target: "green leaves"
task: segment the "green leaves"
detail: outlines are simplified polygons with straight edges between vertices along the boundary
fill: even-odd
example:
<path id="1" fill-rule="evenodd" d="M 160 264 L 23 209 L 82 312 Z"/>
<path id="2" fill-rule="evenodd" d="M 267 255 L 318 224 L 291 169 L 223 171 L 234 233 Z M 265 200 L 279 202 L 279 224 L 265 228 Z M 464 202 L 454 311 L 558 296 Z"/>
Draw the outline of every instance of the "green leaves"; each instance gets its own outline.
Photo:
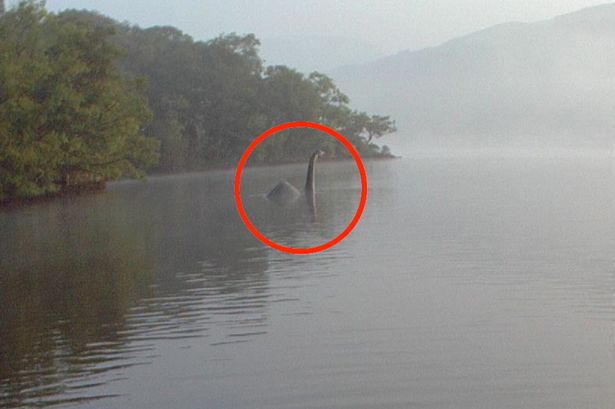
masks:
<path id="1" fill-rule="evenodd" d="M 142 93 L 142 86 L 122 79 L 116 66 L 120 51 L 109 43 L 108 39 L 112 32 L 106 28 L 59 20 L 56 16 L 47 13 L 38 2 L 21 2 L 19 6 L 0 17 L 0 87 L 0 199 L 25 198 L 56 192 L 71 185 L 71 175 L 79 173 L 87 182 L 102 182 L 120 177 L 125 174 L 133 175 L 142 173 L 142 169 L 156 162 L 158 143 L 143 136 L 140 129 L 151 116 Z"/>
<path id="2" fill-rule="evenodd" d="M 29 0 L 0 16 L 0 200 L 43 195 L 84 183 L 101 183 L 124 176 L 141 177 L 150 166 L 158 164 L 158 170 L 163 172 L 201 169 L 235 162 L 253 138 L 270 127 L 287 121 L 310 121 L 322 123 L 340 131 L 363 156 L 389 156 L 391 152 L 372 143 L 373 139 L 395 131 L 395 123 L 388 117 L 368 114 L 350 109 L 349 98 L 338 89 L 330 77 L 316 72 L 306 75 L 284 66 L 265 67 L 258 53 L 259 41 L 254 35 L 226 34 L 206 42 L 198 42 L 174 27 L 155 27 L 147 29 L 121 24 L 99 14 L 72 10 L 56 15 L 47 13 L 41 2 Z M 254 155 L 255 160 L 265 162 L 304 160 L 306 154 L 318 148 L 326 150 L 329 157 L 346 157 L 346 150 L 330 138 L 312 131 L 296 130 L 289 134 L 281 134 L 265 142 Z"/>

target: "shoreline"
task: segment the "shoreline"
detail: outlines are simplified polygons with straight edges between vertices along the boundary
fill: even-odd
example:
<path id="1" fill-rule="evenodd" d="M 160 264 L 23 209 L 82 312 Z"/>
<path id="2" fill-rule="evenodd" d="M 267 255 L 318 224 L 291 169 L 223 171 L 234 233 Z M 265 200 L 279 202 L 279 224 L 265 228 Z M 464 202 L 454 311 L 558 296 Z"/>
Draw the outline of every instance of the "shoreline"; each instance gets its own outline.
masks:
<path id="1" fill-rule="evenodd" d="M 29 198 L 23 198 L 19 199 L 15 198 L 0 201 L 0 211 L 7 211 L 24 208 L 34 205 L 53 201 L 58 199 L 97 194 L 105 194 L 107 191 L 107 183 L 134 181 L 138 179 L 124 178 L 117 180 L 76 185 L 55 192 Z M 236 169 L 236 164 L 226 164 L 213 165 L 202 169 L 186 171 L 152 173 L 148 174 L 143 178 L 153 177 L 176 176 L 216 171 L 227 171 Z M 260 163 L 247 166 L 251 168 L 258 168 L 272 166 L 279 166 L 302 163 L 298 161 L 280 161 L 282 162 L 264 163 Z M 386 157 L 378 157 L 362 158 L 363 162 L 372 161 L 379 161 L 401 159 L 400 156 L 391 155 Z M 335 158 L 331 159 L 323 159 L 322 162 L 341 162 L 352 161 L 354 158 Z"/>
<path id="2" fill-rule="evenodd" d="M 60 189 L 59 191 L 29 198 L 12 198 L 0 201 L 0 211 L 16 209 L 53 201 L 63 197 L 69 197 L 90 195 L 97 194 L 103 194 L 106 192 L 107 182 L 97 182 L 79 185 L 74 185 L 67 188 Z"/>
<path id="3" fill-rule="evenodd" d="M 149 176 L 157 176 L 155 177 L 170 175 L 178 175 L 194 173 L 199 173 L 211 171 L 222 171 L 236 169 L 238 161 L 230 163 L 212 165 L 199 169 L 187 170 L 175 172 L 153 172 L 145 176 L 146 179 Z M 288 161 L 280 161 L 268 163 L 262 163 L 250 164 L 246 163 L 246 168 L 256 168 L 274 166 L 279 166 L 304 163 L 299 160 L 290 160 Z M 391 155 L 386 157 L 375 157 L 361 158 L 362 162 L 402 159 L 402 157 L 400 156 Z M 331 162 L 342 162 L 351 161 L 354 159 L 352 158 L 339 158 L 319 159 L 320 162 L 328 163 Z M 119 179 L 116 181 L 124 180 L 126 179 Z"/>

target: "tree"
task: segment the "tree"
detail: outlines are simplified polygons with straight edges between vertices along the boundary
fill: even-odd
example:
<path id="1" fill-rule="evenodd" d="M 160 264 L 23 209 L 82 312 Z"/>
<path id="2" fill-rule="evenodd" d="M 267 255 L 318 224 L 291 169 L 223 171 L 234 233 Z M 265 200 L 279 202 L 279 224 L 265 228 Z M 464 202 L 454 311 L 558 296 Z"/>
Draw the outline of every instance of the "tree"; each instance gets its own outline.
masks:
<path id="1" fill-rule="evenodd" d="M 120 76 L 115 64 L 121 53 L 106 41 L 112 33 L 107 29 L 72 23 L 61 23 L 54 15 L 47 13 L 40 3 L 28 0 L 0 17 L 0 34 L 4 40 L 0 44 L 0 199 L 31 197 L 58 191 L 77 180 L 102 182 L 125 175 L 140 175 L 146 167 L 157 160 L 157 141 L 143 137 L 141 132 L 143 125 L 149 118 L 149 112 L 142 94 L 143 84 L 135 81 L 126 82 Z"/>
<path id="2" fill-rule="evenodd" d="M 387 134 L 396 132 L 395 122 L 388 116 L 372 115 L 365 125 L 364 129 L 367 136 L 367 144 L 372 143 L 371 142 L 374 137 L 379 138 Z"/>
<path id="3" fill-rule="evenodd" d="M 381 126 L 377 118 L 350 109 L 348 97 L 339 90 L 332 79 L 321 73 L 315 72 L 307 76 L 285 66 L 264 67 L 259 54 L 259 40 L 253 35 L 225 34 L 205 42 L 196 41 L 175 27 L 161 26 L 144 29 L 115 21 L 98 13 L 70 10 L 58 14 L 57 19 L 64 24 L 81 24 L 98 30 L 112 29 L 116 32 L 108 39 L 126 51 L 119 63 L 124 79 L 147 78 L 146 96 L 154 118 L 144 129 L 144 134 L 161 142 L 161 159 L 156 170 L 160 172 L 172 172 L 201 169 L 235 162 L 253 138 L 268 128 L 283 122 L 298 120 L 319 122 L 338 130 L 350 140 L 363 155 L 380 155 L 380 150 L 370 146 L 372 140 L 394 129 L 392 120 L 389 127 Z M 304 159 L 306 152 L 318 148 L 326 150 L 330 157 L 348 157 L 346 150 L 330 138 L 313 131 L 294 130 L 266 141 L 255 153 L 254 158 L 261 161 L 272 162 Z"/>

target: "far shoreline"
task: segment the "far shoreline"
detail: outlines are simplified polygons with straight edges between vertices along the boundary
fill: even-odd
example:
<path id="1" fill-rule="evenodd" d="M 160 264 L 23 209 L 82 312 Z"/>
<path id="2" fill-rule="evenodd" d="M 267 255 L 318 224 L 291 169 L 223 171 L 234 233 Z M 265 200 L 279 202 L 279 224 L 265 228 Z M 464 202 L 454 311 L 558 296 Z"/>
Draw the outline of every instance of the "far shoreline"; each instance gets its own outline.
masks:
<path id="1" fill-rule="evenodd" d="M 107 193 L 107 186 L 118 183 L 135 182 L 145 181 L 150 177 L 178 176 L 211 172 L 218 171 L 228 171 L 236 169 L 236 164 L 227 163 L 225 164 L 213 165 L 199 169 L 187 171 L 169 172 L 157 172 L 149 173 L 141 179 L 131 178 L 123 178 L 103 182 L 99 182 L 80 185 L 35 197 L 27 198 L 11 198 L 0 201 L 0 211 L 8 211 L 22 209 L 35 205 L 52 202 L 62 198 L 68 198 L 95 195 L 101 195 Z M 297 161 L 278 161 L 269 163 L 261 163 L 246 165 L 250 168 L 259 168 L 299 164 L 303 162 Z M 363 162 L 380 161 L 402 159 L 401 156 L 390 155 L 390 156 L 360 158 Z M 330 163 L 354 161 L 352 157 L 350 158 L 337 158 L 321 159 L 321 162 Z"/>
<path id="2" fill-rule="evenodd" d="M 150 173 L 145 177 L 152 176 L 179 175 L 183 174 L 200 173 L 211 171 L 220 171 L 236 169 L 239 159 L 237 161 L 232 163 L 221 163 L 201 168 L 202 169 L 185 170 L 174 172 L 154 172 Z M 304 163 L 300 160 L 289 160 L 287 161 L 283 161 L 251 163 L 246 163 L 246 167 L 251 168 L 255 168 L 280 166 Z M 389 160 L 402 159 L 402 156 L 390 155 L 391 156 L 369 157 L 361 158 L 362 162 L 374 161 Z M 348 158 L 322 158 L 318 161 L 327 163 L 332 162 L 342 162 L 353 161 L 352 157 Z"/>

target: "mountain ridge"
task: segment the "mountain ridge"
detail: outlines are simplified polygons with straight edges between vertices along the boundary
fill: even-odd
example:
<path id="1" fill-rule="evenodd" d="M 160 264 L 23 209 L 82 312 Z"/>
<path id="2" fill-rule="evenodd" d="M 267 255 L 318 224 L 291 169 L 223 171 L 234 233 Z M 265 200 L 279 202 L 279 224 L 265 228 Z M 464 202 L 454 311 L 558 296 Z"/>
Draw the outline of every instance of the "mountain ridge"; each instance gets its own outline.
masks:
<path id="1" fill-rule="evenodd" d="M 310 36 L 302 35 L 295 35 L 291 36 L 281 36 L 261 39 L 260 53 L 267 65 L 286 65 L 305 73 L 316 71 L 325 71 L 339 65 L 351 65 L 376 59 L 385 54 L 379 48 L 368 42 L 354 38 L 335 36 L 314 35 Z"/>
<path id="2" fill-rule="evenodd" d="M 416 143 L 430 145 L 453 144 L 489 146 L 503 144 L 572 146 L 576 143 L 613 146 L 615 141 L 609 134 L 615 127 L 609 107 L 615 108 L 615 80 L 611 79 L 615 66 L 615 3 L 608 3 L 533 23 L 512 22 L 499 24 L 449 40 L 437 46 L 416 50 L 407 50 L 365 64 L 342 67 L 328 72 L 358 108 L 390 114 L 397 120 L 401 138 L 411 138 Z"/>

